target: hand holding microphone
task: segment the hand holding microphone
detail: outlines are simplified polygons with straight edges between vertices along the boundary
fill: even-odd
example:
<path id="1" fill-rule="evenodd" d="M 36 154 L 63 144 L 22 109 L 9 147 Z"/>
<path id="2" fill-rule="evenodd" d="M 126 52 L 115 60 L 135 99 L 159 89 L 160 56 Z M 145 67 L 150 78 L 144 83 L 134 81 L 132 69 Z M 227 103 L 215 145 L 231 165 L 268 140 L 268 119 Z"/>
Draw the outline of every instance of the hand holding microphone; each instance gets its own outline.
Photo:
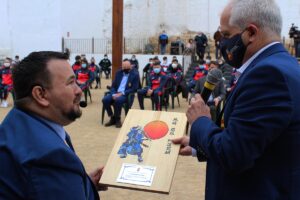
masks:
<path id="1" fill-rule="evenodd" d="M 191 124 L 197 119 L 202 116 L 205 116 L 211 118 L 210 114 L 210 110 L 208 106 L 205 103 L 202 97 L 198 94 L 196 94 L 191 100 L 191 104 L 190 104 L 188 109 L 186 113 L 186 114 L 189 124 Z"/>
<path id="2" fill-rule="evenodd" d="M 216 69 L 211 69 L 213 70 L 210 70 L 207 76 L 205 81 L 203 91 L 202 89 L 201 96 L 197 93 L 191 100 L 191 104 L 188 109 L 186 113 L 188 121 L 191 124 L 197 119 L 202 116 L 205 116 L 211 118 L 210 111 L 209 107 L 206 104 L 211 94 L 215 87 L 221 79 L 222 77 L 222 73 L 220 70 Z"/>
<path id="3" fill-rule="evenodd" d="M 222 78 L 222 72 L 218 69 L 213 69 L 209 71 L 207 77 L 206 75 L 206 80 L 204 84 L 204 86 L 201 92 L 201 96 L 206 104 L 212 92 L 216 86 Z"/>

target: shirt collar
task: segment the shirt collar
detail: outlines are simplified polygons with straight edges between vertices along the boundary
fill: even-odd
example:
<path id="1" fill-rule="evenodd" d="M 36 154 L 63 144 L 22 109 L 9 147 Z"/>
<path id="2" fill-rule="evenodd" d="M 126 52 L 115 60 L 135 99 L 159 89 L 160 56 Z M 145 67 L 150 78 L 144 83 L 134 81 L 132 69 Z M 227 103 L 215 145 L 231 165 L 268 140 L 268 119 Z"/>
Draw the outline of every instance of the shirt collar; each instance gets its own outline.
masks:
<path id="1" fill-rule="evenodd" d="M 58 135 L 63 141 L 65 141 L 66 135 L 65 130 L 64 130 L 63 126 L 60 125 L 54 122 L 48 120 L 44 118 L 37 116 L 35 116 L 45 123 L 51 127 Z"/>
<path id="2" fill-rule="evenodd" d="M 273 42 L 267 45 L 261 49 L 257 52 L 249 59 L 238 69 L 237 68 L 237 73 L 238 71 L 241 75 L 254 60 L 256 58 L 264 51 L 268 48 L 278 43 L 281 43 L 277 41 L 275 42 Z"/>

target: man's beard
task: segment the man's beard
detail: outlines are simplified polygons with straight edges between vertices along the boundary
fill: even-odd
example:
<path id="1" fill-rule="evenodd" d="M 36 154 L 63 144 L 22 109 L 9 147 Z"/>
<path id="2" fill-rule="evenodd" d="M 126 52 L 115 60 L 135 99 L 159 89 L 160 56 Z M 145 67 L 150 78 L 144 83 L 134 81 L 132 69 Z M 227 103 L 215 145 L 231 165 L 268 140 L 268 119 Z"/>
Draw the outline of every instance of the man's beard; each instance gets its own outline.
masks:
<path id="1" fill-rule="evenodd" d="M 82 112 L 79 108 L 77 111 L 74 109 L 72 109 L 72 110 L 66 113 L 64 113 L 64 114 L 67 118 L 68 119 L 71 121 L 75 121 L 76 119 L 81 117 L 82 113 Z"/>

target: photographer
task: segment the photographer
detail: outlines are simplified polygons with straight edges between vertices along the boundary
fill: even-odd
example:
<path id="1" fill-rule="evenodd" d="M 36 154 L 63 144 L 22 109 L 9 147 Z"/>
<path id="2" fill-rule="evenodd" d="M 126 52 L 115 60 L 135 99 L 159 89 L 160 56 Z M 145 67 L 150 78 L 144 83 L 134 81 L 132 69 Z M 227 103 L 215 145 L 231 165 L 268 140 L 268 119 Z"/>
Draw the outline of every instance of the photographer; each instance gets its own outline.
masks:
<path id="1" fill-rule="evenodd" d="M 292 26 L 290 29 L 289 34 L 290 38 L 293 38 L 294 40 L 295 56 L 296 57 L 300 57 L 300 31 L 299 31 L 297 26 L 293 26 L 295 25 L 293 23 Z"/>

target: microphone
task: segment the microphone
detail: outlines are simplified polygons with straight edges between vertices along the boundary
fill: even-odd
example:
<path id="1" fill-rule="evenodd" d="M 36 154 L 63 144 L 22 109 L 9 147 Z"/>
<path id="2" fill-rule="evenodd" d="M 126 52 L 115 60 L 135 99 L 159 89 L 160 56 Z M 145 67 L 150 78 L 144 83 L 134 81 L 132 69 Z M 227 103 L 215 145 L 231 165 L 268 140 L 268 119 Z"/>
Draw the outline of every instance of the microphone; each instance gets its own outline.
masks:
<path id="1" fill-rule="evenodd" d="M 201 92 L 201 96 L 206 104 L 212 92 L 216 86 L 222 78 L 222 74 L 221 70 L 217 69 L 213 69 L 209 71 L 207 76 L 206 77 L 206 81 L 205 81 L 203 90 Z"/>
<path id="2" fill-rule="evenodd" d="M 87 105 L 87 103 L 83 97 L 82 96 L 79 104 L 80 107 L 85 108 Z"/>

